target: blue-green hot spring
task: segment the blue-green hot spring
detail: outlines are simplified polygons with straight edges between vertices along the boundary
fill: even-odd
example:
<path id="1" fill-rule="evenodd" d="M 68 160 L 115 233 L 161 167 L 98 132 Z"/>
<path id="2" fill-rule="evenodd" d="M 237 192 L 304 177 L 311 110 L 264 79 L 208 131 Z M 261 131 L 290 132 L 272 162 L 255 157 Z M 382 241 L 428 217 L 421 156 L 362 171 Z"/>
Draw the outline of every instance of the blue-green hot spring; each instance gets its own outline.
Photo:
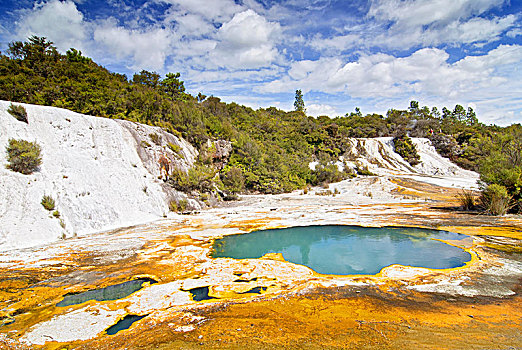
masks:
<path id="1" fill-rule="evenodd" d="M 376 274 L 383 268 L 394 264 L 435 269 L 457 268 L 464 265 L 471 260 L 471 255 L 462 249 L 438 240 L 461 240 L 468 236 L 449 232 L 416 228 L 396 227 L 373 228 L 353 226 L 329 225 L 331 226 L 307 226 L 257 231 L 245 234 L 231 235 L 214 241 L 212 254 L 212 258 L 223 258 L 248 259 L 259 258 L 268 253 L 281 253 L 286 261 L 307 266 L 318 273 L 339 275 Z"/>

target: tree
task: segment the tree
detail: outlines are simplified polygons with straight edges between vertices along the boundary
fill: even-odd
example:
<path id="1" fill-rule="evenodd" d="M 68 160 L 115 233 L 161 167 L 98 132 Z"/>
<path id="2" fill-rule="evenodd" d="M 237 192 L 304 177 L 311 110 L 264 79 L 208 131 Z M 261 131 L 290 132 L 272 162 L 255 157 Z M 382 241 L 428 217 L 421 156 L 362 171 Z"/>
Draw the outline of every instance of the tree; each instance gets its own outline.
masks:
<path id="1" fill-rule="evenodd" d="M 82 52 L 77 50 L 73 48 L 72 48 L 66 52 L 66 56 L 68 61 L 70 62 L 74 62 L 87 63 L 91 62 L 91 59 L 82 55 Z"/>
<path id="2" fill-rule="evenodd" d="M 474 111 L 472 107 L 468 107 L 467 113 L 466 116 L 466 122 L 467 124 L 472 126 L 478 123 L 478 120 Z"/>
<path id="3" fill-rule="evenodd" d="M 133 75 L 132 81 L 134 84 L 138 84 L 150 87 L 151 88 L 155 88 L 159 85 L 160 79 L 160 75 L 157 73 L 144 70 L 143 70 L 139 72 L 141 73 L 137 73 Z M 178 76 L 179 78 L 179 74 L 178 72 Z"/>
<path id="4" fill-rule="evenodd" d="M 303 113 L 306 112 L 302 91 L 299 88 L 295 93 L 295 98 L 294 107 L 296 111 L 303 112 Z"/>
<path id="5" fill-rule="evenodd" d="M 200 92 L 199 92 L 196 98 L 198 102 L 203 102 L 207 97 L 207 96 L 203 94 Z"/>
<path id="6" fill-rule="evenodd" d="M 410 102 L 410 107 L 408 109 L 410 112 L 411 113 L 415 115 L 418 112 L 419 108 L 419 102 L 414 100 L 413 100 L 411 101 Z"/>
<path id="7" fill-rule="evenodd" d="M 457 104 L 455 107 L 453 112 L 452 113 L 453 116 L 455 120 L 463 122 L 466 120 L 466 110 L 461 105 Z"/>
<path id="8" fill-rule="evenodd" d="M 185 92 L 184 82 L 179 79 L 180 78 L 180 74 L 179 72 L 177 73 L 168 73 L 166 74 L 166 78 L 161 81 L 161 85 L 163 86 L 165 93 L 167 93 L 171 98 L 175 98 L 178 97 Z"/>

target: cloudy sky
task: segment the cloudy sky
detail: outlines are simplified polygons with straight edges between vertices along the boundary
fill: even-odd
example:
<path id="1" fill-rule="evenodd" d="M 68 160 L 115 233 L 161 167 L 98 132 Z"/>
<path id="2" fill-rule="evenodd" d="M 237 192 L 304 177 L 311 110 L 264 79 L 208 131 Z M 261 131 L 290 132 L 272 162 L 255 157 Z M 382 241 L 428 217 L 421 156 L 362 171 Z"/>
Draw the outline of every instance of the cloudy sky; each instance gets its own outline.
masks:
<path id="1" fill-rule="evenodd" d="M 160 73 L 181 72 L 188 91 L 194 94 L 200 92 L 254 107 L 276 106 L 288 110 L 292 109 L 295 89 L 302 89 L 309 115 L 344 115 L 359 106 L 363 113 L 385 113 L 388 108 L 406 108 L 412 99 L 420 101 L 420 105 L 452 107 L 456 104 L 474 107 L 481 122 L 505 125 L 522 120 L 522 0 L 245 0 L 1 0 L 0 5 L 0 49 L 4 51 L 8 43 L 35 35 L 48 37 L 63 52 L 73 46 L 108 69 L 129 75 L 144 69 Z"/>

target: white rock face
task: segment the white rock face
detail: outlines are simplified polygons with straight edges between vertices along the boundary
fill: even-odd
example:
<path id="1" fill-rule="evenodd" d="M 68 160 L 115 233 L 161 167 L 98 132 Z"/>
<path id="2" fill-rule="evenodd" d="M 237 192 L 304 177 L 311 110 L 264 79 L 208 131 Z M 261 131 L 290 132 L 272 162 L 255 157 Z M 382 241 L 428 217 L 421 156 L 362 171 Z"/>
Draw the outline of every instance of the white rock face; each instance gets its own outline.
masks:
<path id="1" fill-rule="evenodd" d="M 31 105 L 24 105 L 28 113 L 29 124 L 18 121 L 7 112 L 10 102 L 0 101 L 0 250 L 33 246 L 54 241 L 63 236 L 83 235 L 118 227 L 141 223 L 157 219 L 168 213 L 168 200 L 181 198 L 185 195 L 173 190 L 160 179 L 159 158 L 163 152 L 171 161 L 171 165 L 186 170 L 193 165 L 197 152 L 189 143 L 157 128 L 127 121 L 88 116 L 57 108 Z M 6 147 L 10 138 L 37 142 L 42 147 L 42 164 L 39 170 L 30 175 L 24 175 L 7 169 Z M 54 218 L 41 204 L 43 195 L 49 195 L 55 199 L 60 218 Z M 150 134 L 159 135 L 159 145 L 152 141 Z M 168 142 L 176 145 L 180 151 L 174 152 L 168 146 Z"/>
<path id="2" fill-rule="evenodd" d="M 441 156 L 432 145 L 430 140 L 425 138 L 412 138 L 413 143 L 416 145 L 421 163 L 417 165 L 412 166 L 394 151 L 393 141 L 393 137 L 381 137 L 379 138 L 353 138 L 348 140 L 351 144 L 351 148 L 345 158 L 349 165 L 355 166 L 355 163 L 359 163 L 369 168 L 373 172 L 381 175 L 390 174 L 414 174 L 436 176 L 452 176 L 460 178 L 471 179 L 475 182 L 479 176 L 477 173 L 462 169 L 448 159 Z"/>

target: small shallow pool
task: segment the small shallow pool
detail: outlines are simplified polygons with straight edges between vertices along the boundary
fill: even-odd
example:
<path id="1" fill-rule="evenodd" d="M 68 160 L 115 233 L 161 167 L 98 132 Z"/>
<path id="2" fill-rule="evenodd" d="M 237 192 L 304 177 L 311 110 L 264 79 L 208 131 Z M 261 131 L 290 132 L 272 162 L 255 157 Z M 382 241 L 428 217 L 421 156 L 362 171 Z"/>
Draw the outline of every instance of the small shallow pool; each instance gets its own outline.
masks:
<path id="1" fill-rule="evenodd" d="M 349 275 L 358 274 L 376 274 L 383 268 L 392 264 L 437 269 L 453 268 L 463 266 L 471 259 L 471 255 L 462 249 L 438 240 L 458 240 L 466 238 L 467 236 L 450 232 L 415 228 L 398 228 L 394 227 L 374 228 L 351 226 L 329 225 L 331 226 L 308 226 L 266 230 L 236 235 L 227 236 L 214 242 L 212 258 L 227 257 L 238 259 L 259 258 L 268 253 L 281 253 L 286 261 L 307 266 L 321 274 Z"/>

